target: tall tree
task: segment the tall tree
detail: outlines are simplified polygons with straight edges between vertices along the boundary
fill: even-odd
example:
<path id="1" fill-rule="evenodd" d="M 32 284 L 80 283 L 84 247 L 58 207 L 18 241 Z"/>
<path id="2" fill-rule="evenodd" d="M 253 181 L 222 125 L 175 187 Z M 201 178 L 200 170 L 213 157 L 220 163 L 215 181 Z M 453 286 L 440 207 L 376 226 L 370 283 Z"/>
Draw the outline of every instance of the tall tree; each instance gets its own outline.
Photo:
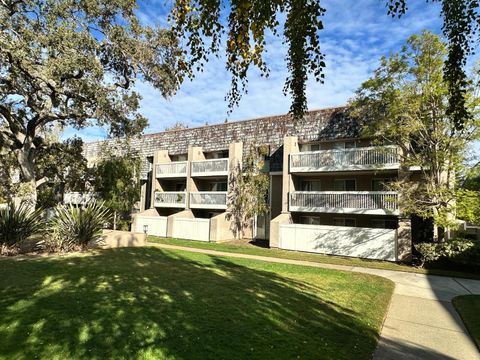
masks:
<path id="1" fill-rule="evenodd" d="M 265 164 L 264 158 L 267 153 L 267 149 L 263 146 L 257 146 L 251 143 L 242 166 L 239 164 L 232 173 L 229 180 L 229 196 L 227 200 L 227 218 L 231 220 L 232 228 L 236 238 L 243 237 L 245 229 L 252 227 L 255 216 L 265 215 L 268 211 L 267 199 L 269 186 L 269 180 L 268 176 L 263 170 Z"/>
<path id="2" fill-rule="evenodd" d="M 94 124 L 106 127 L 112 135 L 126 135 L 140 131 L 146 126 L 146 119 L 138 114 L 139 95 L 131 90 L 136 80 L 140 78 L 151 83 L 165 96 L 173 94 L 182 80 L 184 66 L 176 39 L 172 32 L 163 29 L 142 26 L 135 14 L 136 0 L 2 0 L 0 4 L 0 148 L 7 149 L 15 155 L 17 164 L 21 171 L 21 180 L 29 189 L 28 199 L 32 205 L 36 203 L 37 193 L 37 175 L 35 165 L 39 149 L 44 146 L 43 132 L 58 124 L 80 128 Z"/>
<path id="3" fill-rule="evenodd" d="M 441 3 L 441 15 L 443 19 L 443 24 L 442 28 L 444 36 L 448 39 L 447 48 L 447 55 L 444 60 L 444 77 L 447 81 L 448 93 L 448 102 L 447 113 L 453 120 L 457 128 L 461 128 L 468 125 L 474 115 L 471 113 L 467 103 L 467 95 L 469 87 L 468 77 L 465 68 L 468 59 L 470 55 L 474 54 L 480 39 L 480 12 L 478 0 L 427 0 L 428 3 Z M 388 14 L 400 17 L 407 12 L 407 0 L 387 0 Z"/>
<path id="4" fill-rule="evenodd" d="M 471 141 L 478 138 L 479 116 L 473 117 L 460 128 L 456 127 L 456 117 L 448 111 L 448 82 L 444 75 L 444 62 L 448 50 L 437 35 L 427 32 L 410 37 L 401 51 L 388 58 L 382 58 L 372 78 L 362 84 L 351 104 L 353 114 L 364 122 L 367 134 L 374 136 L 385 142 L 396 144 L 401 150 L 401 161 L 404 168 L 414 166 L 420 168 L 421 182 L 416 178 L 402 177 L 391 186 L 400 193 L 401 204 L 404 212 L 418 215 L 424 218 L 433 218 L 438 226 L 447 227 L 452 224 L 451 218 L 455 205 L 455 175 L 462 169 L 465 151 Z M 472 114 L 477 113 L 479 101 L 474 95 L 471 81 L 467 99 L 467 104 Z"/>
<path id="5" fill-rule="evenodd" d="M 133 151 L 126 151 L 125 154 L 119 155 L 115 148 L 104 148 L 100 162 L 96 164 L 92 170 L 92 184 L 96 194 L 99 199 L 105 202 L 105 206 L 111 210 L 113 215 L 113 230 L 120 224 L 123 229 L 128 230 L 128 221 L 135 204 L 140 198 L 140 182 L 139 177 L 141 162 L 137 154 Z M 128 148 L 128 143 L 122 145 Z"/>

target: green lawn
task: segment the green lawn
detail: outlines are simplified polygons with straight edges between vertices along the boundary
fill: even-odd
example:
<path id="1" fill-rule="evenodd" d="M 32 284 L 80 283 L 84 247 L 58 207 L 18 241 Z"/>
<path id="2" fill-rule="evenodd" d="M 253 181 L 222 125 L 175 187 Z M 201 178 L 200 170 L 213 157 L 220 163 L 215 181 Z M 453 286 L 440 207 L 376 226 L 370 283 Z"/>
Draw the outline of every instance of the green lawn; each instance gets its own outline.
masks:
<path id="1" fill-rule="evenodd" d="M 333 256 L 303 252 L 299 252 L 277 249 L 262 248 L 237 242 L 233 243 L 215 243 L 169 238 L 164 238 L 152 236 L 148 236 L 148 242 L 184 246 L 188 247 L 213 250 L 236 253 L 282 258 L 340 265 L 364 267 L 380 269 L 438 275 L 459 277 L 475 279 L 480 279 L 480 274 L 476 273 L 468 273 L 443 269 L 434 268 L 426 269 L 385 261 L 379 261 L 347 257 Z"/>
<path id="2" fill-rule="evenodd" d="M 480 295 L 463 295 L 465 296 L 460 296 L 453 299 L 454 306 L 464 322 L 469 332 L 479 348 L 480 350 Z"/>
<path id="3" fill-rule="evenodd" d="M 90 255 L 26 259 L 0 259 L 0 355 L 1 359 L 104 359 L 108 358 L 147 359 L 370 359 L 377 343 L 379 331 L 393 290 L 393 283 L 385 279 L 364 274 L 342 272 L 331 270 L 205 255 L 179 251 L 169 251 L 154 247 L 98 251 Z"/>

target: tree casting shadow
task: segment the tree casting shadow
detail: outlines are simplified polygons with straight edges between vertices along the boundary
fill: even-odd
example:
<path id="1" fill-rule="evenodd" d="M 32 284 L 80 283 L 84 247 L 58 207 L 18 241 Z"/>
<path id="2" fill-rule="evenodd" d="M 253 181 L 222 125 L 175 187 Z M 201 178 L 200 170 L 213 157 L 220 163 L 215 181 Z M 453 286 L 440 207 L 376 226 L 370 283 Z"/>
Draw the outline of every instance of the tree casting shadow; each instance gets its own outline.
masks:
<path id="1" fill-rule="evenodd" d="M 104 251 L 95 256 L 0 262 L 0 270 L 8 268 L 15 276 L 15 284 L 7 278 L 0 280 L 0 357 L 49 358 L 54 354 L 62 358 L 87 358 L 92 359 L 119 358 L 220 359 L 291 359 L 296 357 L 315 359 L 369 359 L 375 348 L 378 336 L 374 325 L 366 323 L 361 316 L 346 308 L 322 300 L 325 289 L 266 271 L 251 269 L 217 257 L 210 257 L 211 263 L 204 264 L 178 254 L 155 248 L 125 248 Z"/>

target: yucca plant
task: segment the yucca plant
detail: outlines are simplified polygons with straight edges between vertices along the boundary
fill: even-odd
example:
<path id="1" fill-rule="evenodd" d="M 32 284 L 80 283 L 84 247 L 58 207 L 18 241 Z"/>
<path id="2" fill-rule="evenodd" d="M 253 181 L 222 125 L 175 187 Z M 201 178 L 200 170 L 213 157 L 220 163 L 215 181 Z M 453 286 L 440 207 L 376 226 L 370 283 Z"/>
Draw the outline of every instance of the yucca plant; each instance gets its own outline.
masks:
<path id="1" fill-rule="evenodd" d="M 44 229 L 44 223 L 42 220 L 42 210 L 38 209 L 32 212 L 30 207 L 27 203 L 23 202 L 18 206 L 11 204 L 4 208 L 0 209 L 0 244 L 4 247 L 11 247 L 16 245 L 22 241 L 40 232 Z"/>
<path id="2" fill-rule="evenodd" d="M 65 207 L 57 207 L 55 215 L 51 223 L 52 231 L 52 235 L 61 250 L 68 251 L 78 247 L 85 249 L 91 243 L 93 243 L 99 239 L 104 225 L 108 220 L 110 215 L 109 210 L 105 207 L 103 203 L 97 203 L 95 202 L 88 205 L 84 208 L 80 208 L 71 206 Z"/>

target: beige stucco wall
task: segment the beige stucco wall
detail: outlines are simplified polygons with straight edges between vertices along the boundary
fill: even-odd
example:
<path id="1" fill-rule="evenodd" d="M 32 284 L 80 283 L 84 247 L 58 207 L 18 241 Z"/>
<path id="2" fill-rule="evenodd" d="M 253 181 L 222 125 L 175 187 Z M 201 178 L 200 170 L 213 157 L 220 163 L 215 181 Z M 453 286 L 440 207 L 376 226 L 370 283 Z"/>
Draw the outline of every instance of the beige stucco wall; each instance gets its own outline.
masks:
<path id="1" fill-rule="evenodd" d="M 191 210 L 187 209 L 185 210 L 184 210 L 168 216 L 167 219 L 167 237 L 172 237 L 174 220 L 176 218 L 193 218 L 195 217 Z"/>
<path id="2" fill-rule="evenodd" d="M 137 233 L 121 231 L 106 230 L 103 234 L 100 242 L 98 247 L 105 249 L 112 248 L 126 247 L 145 246 L 146 244 L 146 235 L 143 233 Z"/>

